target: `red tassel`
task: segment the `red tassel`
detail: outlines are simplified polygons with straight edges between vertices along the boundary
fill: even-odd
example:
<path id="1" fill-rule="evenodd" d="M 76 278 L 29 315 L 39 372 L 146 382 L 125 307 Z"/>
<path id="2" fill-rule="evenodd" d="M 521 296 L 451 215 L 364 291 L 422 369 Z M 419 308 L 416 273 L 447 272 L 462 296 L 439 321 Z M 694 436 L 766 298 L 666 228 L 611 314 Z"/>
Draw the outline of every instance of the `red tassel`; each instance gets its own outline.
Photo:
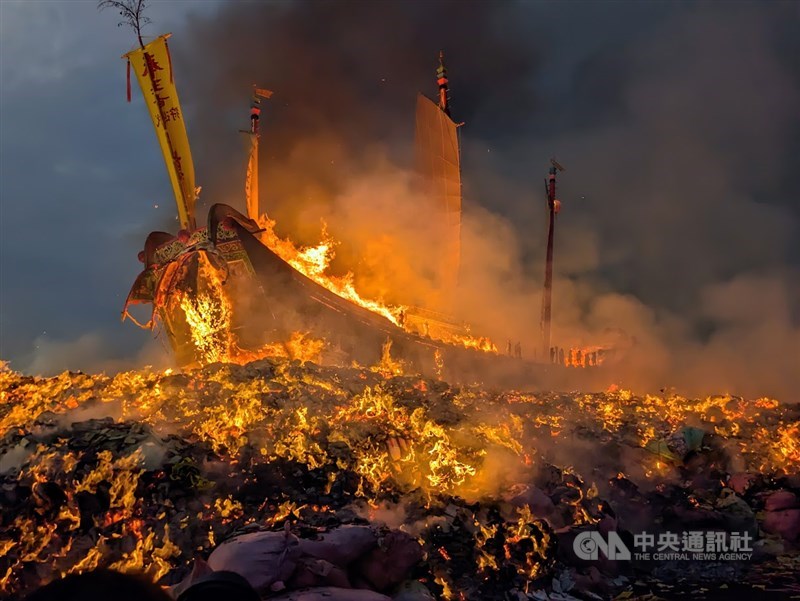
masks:
<path id="1" fill-rule="evenodd" d="M 131 66 L 130 59 L 128 59 L 127 64 L 127 102 L 130 103 L 131 101 Z"/>
<path id="2" fill-rule="evenodd" d="M 170 83 L 173 83 L 173 72 L 171 60 L 171 57 L 166 39 L 165 40 L 165 49 L 167 54 L 168 60 L 169 71 Z"/>

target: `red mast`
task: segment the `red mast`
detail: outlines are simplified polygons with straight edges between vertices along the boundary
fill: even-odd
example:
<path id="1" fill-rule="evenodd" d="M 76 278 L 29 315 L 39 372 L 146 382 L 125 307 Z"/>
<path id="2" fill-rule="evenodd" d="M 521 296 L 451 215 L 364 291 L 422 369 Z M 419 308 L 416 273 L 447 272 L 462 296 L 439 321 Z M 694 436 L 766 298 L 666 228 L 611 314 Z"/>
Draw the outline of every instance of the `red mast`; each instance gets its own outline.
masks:
<path id="1" fill-rule="evenodd" d="M 565 171 L 563 167 L 552 158 L 548 178 L 545 182 L 549 218 L 544 287 L 542 301 L 542 315 L 541 320 L 543 357 L 545 362 L 549 361 L 550 351 L 552 304 L 552 283 L 555 217 L 560 210 L 560 201 L 556 200 L 556 175 L 558 171 Z"/>

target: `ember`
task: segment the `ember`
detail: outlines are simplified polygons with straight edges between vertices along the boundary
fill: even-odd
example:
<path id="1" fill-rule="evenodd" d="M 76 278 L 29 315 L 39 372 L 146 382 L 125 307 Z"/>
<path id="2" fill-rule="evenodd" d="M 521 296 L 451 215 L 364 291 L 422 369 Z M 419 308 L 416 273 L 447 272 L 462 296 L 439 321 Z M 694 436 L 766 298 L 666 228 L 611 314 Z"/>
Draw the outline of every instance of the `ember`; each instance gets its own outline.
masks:
<path id="1" fill-rule="evenodd" d="M 796 443 L 800 409 L 768 399 L 640 397 L 626 391 L 581 395 L 492 392 L 479 386 L 454 387 L 439 380 L 394 374 L 384 368 L 336 368 L 276 358 L 239 365 L 214 364 L 184 374 L 129 372 L 112 377 L 65 373 L 53 378 L 33 378 L 7 370 L 0 373 L 0 471 L 3 477 L 0 552 L 3 594 L 13 599 L 60 575 L 100 567 L 144 572 L 164 585 L 176 584 L 190 572 L 192 562 L 241 533 L 290 531 L 302 544 L 333 535 L 339 528 L 364 526 L 383 547 L 349 548 L 354 557 L 330 564 L 347 578 L 288 576 L 284 586 L 341 587 L 359 580 L 378 594 L 416 593 L 416 598 L 542 598 L 554 591 L 601 595 L 679 583 L 667 561 L 619 567 L 604 559 L 588 563 L 570 554 L 572 538 L 587 528 L 633 532 L 649 529 L 750 532 L 760 561 L 730 563 L 691 578 L 713 582 L 774 577 L 798 561 L 800 462 Z M 376 576 L 384 562 L 397 565 L 388 581 Z"/>

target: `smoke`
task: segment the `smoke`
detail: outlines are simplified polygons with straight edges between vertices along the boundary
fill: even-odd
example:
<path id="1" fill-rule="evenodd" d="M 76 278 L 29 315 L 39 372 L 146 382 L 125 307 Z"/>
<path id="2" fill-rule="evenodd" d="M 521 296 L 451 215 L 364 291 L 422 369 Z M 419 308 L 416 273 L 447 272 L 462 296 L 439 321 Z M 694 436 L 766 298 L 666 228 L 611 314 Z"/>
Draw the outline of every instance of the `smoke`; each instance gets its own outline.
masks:
<path id="1" fill-rule="evenodd" d="M 556 301 L 583 308 L 577 315 L 559 314 L 561 332 L 601 327 L 602 323 L 622 329 L 637 338 L 625 379 L 633 385 L 674 385 L 704 393 L 714 388 L 747 394 L 770 394 L 797 400 L 800 335 L 798 320 L 797 257 L 791 243 L 798 232 L 797 180 L 790 175 L 798 137 L 798 83 L 781 51 L 780 9 L 756 14 L 746 5 L 737 11 L 700 10 L 674 15 L 633 47 L 594 59 L 599 72 L 624 72 L 611 118 L 552 138 L 550 145 L 570 148 L 570 167 L 576 167 L 588 200 L 571 202 L 567 210 L 581 211 L 584 221 L 573 220 L 561 237 L 562 256 L 582 252 L 569 246 L 585 232 L 594 231 L 593 242 L 599 260 L 594 274 L 579 268 L 560 273 L 576 284 L 573 289 L 558 285 Z M 532 150 L 523 140 L 518 151 Z"/>
<path id="2" fill-rule="evenodd" d="M 304 243 L 318 242 L 322 219 L 339 244 L 335 269 L 355 271 L 364 293 L 389 300 L 417 303 L 437 293 L 421 265 L 430 262 L 430 233 L 410 174 L 414 100 L 418 90 L 434 96 L 436 55 L 443 47 L 449 69 L 455 119 L 466 123 L 462 129 L 465 202 L 461 285 L 453 311 L 504 346 L 506 339 L 520 340 L 526 356 L 537 348 L 546 214 L 541 180 L 553 154 L 568 167 L 558 180 L 563 209 L 557 225 L 553 341 L 561 347 L 610 343 L 628 350 L 615 375 L 622 385 L 651 390 L 673 385 L 688 393 L 727 392 L 795 399 L 800 386 L 800 329 L 797 245 L 800 179 L 794 168 L 800 146 L 798 43 L 791 30 L 797 16 L 793 3 L 757 3 L 643 6 L 623 3 L 598 10 L 589 4 L 356 2 L 345 4 L 298 1 L 290 3 L 228 3 L 216 15 L 190 19 L 186 40 L 172 44 L 205 203 L 226 202 L 243 209 L 244 148 L 232 132 L 247 125 L 248 92 L 253 82 L 276 91 L 262 106 L 261 201 L 282 234 Z"/>
<path id="3" fill-rule="evenodd" d="M 159 341 L 151 339 L 133 356 L 118 347 L 113 340 L 99 332 L 91 332 L 71 340 L 51 339 L 42 335 L 34 341 L 35 351 L 21 372 L 46 376 L 53 376 L 66 370 L 71 371 L 87 370 L 96 373 L 115 374 L 124 371 L 138 369 L 145 365 L 159 370 L 174 366 L 174 360 Z"/>
<path id="4" fill-rule="evenodd" d="M 444 47 L 463 68 L 451 64 L 451 82 L 458 92 L 453 101 L 459 119 L 467 120 L 483 109 L 507 124 L 523 116 L 534 102 L 533 89 L 517 90 L 510 104 L 498 85 L 494 93 L 484 83 L 511 77 L 522 80 L 533 71 L 536 54 L 527 38 L 501 35 L 492 22 L 505 29 L 512 23 L 512 5 L 477 5 L 466 8 L 456 3 L 355 3 L 345 7 L 327 3 L 299 2 L 288 5 L 238 4 L 224 7 L 212 20 L 192 20 L 188 34 L 193 44 L 174 48 L 192 115 L 190 123 L 199 161 L 207 166 L 203 182 L 206 203 L 229 200 L 242 207 L 242 147 L 230 131 L 247 125 L 248 93 L 253 82 L 276 91 L 272 99 L 264 103 L 262 118 L 262 204 L 284 229 L 296 236 L 316 235 L 306 227 L 310 211 L 330 204 L 356 176 L 378 166 L 381 154 L 400 167 L 409 164 L 414 104 L 418 91 L 436 94 L 435 71 L 439 49 Z"/>

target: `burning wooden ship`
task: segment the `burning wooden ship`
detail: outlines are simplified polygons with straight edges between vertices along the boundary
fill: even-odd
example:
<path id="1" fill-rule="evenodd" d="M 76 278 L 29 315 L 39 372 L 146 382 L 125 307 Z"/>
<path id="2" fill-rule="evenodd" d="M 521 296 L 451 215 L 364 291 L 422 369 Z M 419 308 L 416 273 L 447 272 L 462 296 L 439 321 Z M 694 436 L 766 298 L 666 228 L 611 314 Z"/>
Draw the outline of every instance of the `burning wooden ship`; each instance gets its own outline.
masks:
<path id="1" fill-rule="evenodd" d="M 140 78 L 152 83 L 151 111 L 178 199 L 181 233 L 152 232 L 141 255 L 144 266 L 127 300 L 153 305 L 149 326 L 158 318 L 183 363 L 212 363 L 183 373 L 147 369 L 112 375 L 65 372 L 49 379 L 14 373 L 0 361 L 0 597 L 15 601 L 53 580 L 102 568 L 143 575 L 168 589 L 177 601 L 203 570 L 235 571 L 263 598 L 273 601 L 446 601 L 686 598 L 796 598 L 800 535 L 800 407 L 768 398 L 641 396 L 619 388 L 602 393 L 523 392 L 449 383 L 437 377 L 396 373 L 387 359 L 381 367 L 326 366 L 269 357 L 243 364 L 213 362 L 258 356 L 277 327 L 335 338 L 353 356 L 384 348 L 387 340 L 420 360 L 489 361 L 496 367 L 502 356 L 407 331 L 404 314 L 348 295 L 347 282 L 316 281 L 311 256 L 286 258 L 271 228 L 249 201 L 247 216 L 224 205 L 212 206 L 204 229 L 193 223 L 194 184 L 185 136 L 170 73 L 165 37 L 129 57 Z M 590 554 L 579 542 L 600 533 L 636 550 L 701 549 L 702 562 L 660 556 L 608 559 L 608 552 Z M 562 363 L 581 362 L 576 352 L 553 351 Z M 441 318 L 442 337 L 464 335 Z M 254 188 L 256 144 L 252 146 L 249 190 Z M 257 119 L 253 119 L 249 140 L 257 142 Z M 266 93 L 256 90 L 254 114 Z M 558 208 L 549 192 L 551 217 Z M 555 170 L 548 189 L 555 192 Z"/>
<path id="2" fill-rule="evenodd" d="M 515 361 L 499 352 L 490 340 L 472 336 L 467 328 L 428 308 L 391 306 L 361 297 L 349 279 L 325 275 L 327 246 L 302 250 L 275 235 L 272 221 L 260 212 L 258 198 L 258 155 L 261 102 L 272 95 L 271 91 L 254 87 L 249 130 L 243 132 L 248 138 L 250 148 L 245 189 L 247 216 L 225 204 L 211 205 L 204 228 L 195 221 L 195 206 L 199 188 L 195 188 L 192 160 L 165 35 L 126 55 L 144 93 L 171 180 L 182 229 L 176 234 L 151 232 L 139 257 L 144 265 L 126 300 L 122 318 L 131 317 L 130 305 L 149 304 L 152 309 L 149 319 L 138 326 L 162 329 L 180 365 L 189 366 L 218 361 L 247 362 L 286 347 L 285 341 L 302 337 L 324 340 L 331 356 L 370 365 L 393 356 L 412 369 L 457 380 L 489 373 L 532 380 L 551 377 L 559 371 L 551 353 L 549 361 Z M 441 53 L 437 72 L 438 102 L 419 94 L 416 109 L 417 168 L 436 209 L 429 218 L 439 226 L 432 253 L 440 258 L 437 275 L 445 294 L 455 294 L 459 270 L 461 233 L 461 176 L 458 126 L 450 114 L 447 74 Z M 581 365 L 592 364 L 588 355 Z"/>

